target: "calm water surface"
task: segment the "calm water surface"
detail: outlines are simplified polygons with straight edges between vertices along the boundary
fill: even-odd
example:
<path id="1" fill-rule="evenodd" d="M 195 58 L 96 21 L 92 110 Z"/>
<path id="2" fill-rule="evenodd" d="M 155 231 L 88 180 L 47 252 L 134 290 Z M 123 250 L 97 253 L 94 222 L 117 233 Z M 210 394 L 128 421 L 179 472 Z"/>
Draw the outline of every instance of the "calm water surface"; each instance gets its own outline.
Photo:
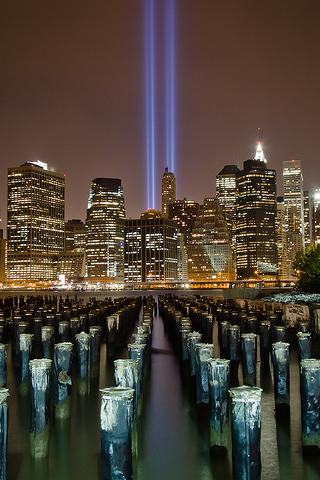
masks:
<path id="1" fill-rule="evenodd" d="M 136 480 L 228 480 L 232 478 L 231 455 L 216 457 L 210 456 L 208 449 L 208 430 L 207 409 L 195 406 L 193 386 L 188 377 L 187 372 L 183 372 L 179 363 L 165 334 L 161 317 L 156 317 L 154 323 L 150 374 L 144 390 L 143 414 L 139 426 L 139 442 Z M 73 386 L 72 401 L 72 418 L 68 421 L 52 422 L 49 458 L 41 462 L 30 459 L 28 438 L 30 404 L 28 399 L 18 396 L 11 360 L 9 364 L 10 416 L 9 437 L 9 480 L 99 480 L 99 451 L 100 447 L 99 424 L 99 401 L 98 388 L 113 385 L 113 365 L 106 362 L 106 350 L 104 344 L 101 349 L 100 380 L 92 380 L 90 396 L 84 397 L 78 396 L 76 381 Z M 303 457 L 301 452 L 300 407 L 297 357 L 293 350 L 291 354 L 291 416 L 276 422 L 274 412 L 272 377 L 269 365 L 261 371 L 258 362 L 258 379 L 264 390 L 262 398 L 263 423 L 262 434 L 263 480 L 315 480 L 320 478 L 320 455 L 313 457 Z"/>

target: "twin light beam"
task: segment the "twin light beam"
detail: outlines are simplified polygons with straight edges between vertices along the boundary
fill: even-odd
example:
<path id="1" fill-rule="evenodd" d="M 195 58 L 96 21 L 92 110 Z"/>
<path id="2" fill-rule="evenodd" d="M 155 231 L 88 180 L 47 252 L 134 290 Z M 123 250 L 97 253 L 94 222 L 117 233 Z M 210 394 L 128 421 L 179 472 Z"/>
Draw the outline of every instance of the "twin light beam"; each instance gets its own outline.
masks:
<path id="1" fill-rule="evenodd" d="M 146 134 L 145 143 L 146 147 L 147 179 L 147 190 L 148 208 L 156 208 L 156 176 L 157 154 L 157 138 L 156 97 L 156 78 L 157 80 L 156 70 L 156 0 L 145 0 L 145 110 Z M 175 78 L 175 0 L 165 0 L 165 16 L 164 20 L 165 26 L 165 69 L 165 147 L 166 165 L 171 172 L 175 172 L 175 165 L 176 149 L 175 140 L 176 134 L 175 130 L 176 116 L 175 107 L 176 103 Z"/>

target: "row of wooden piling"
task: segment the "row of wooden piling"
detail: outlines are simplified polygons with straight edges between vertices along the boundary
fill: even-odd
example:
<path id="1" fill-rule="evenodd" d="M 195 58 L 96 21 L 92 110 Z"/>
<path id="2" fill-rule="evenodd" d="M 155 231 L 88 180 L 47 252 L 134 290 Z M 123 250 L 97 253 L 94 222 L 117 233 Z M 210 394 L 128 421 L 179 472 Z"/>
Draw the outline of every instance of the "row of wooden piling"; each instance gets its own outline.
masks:
<path id="1" fill-rule="evenodd" d="M 49 450 L 51 397 L 53 392 L 55 417 L 62 419 L 70 418 L 71 412 L 72 363 L 76 365 L 78 394 L 87 395 L 90 390 L 90 378 L 99 376 L 101 339 L 105 339 L 110 358 L 120 347 L 121 339 L 127 337 L 137 320 L 141 304 L 141 298 L 122 300 L 120 310 L 118 301 L 113 307 L 102 305 L 93 312 L 89 305 L 89 312 L 80 312 L 77 305 L 79 316 L 75 317 L 75 312 L 68 309 L 62 317 L 52 310 L 47 314 L 37 311 L 18 309 L 13 317 L 6 317 L 4 312 L 0 313 L 3 328 L 1 333 L 9 341 L 20 396 L 31 393 L 30 450 L 34 458 L 47 457 Z M 5 480 L 7 476 L 8 405 L 7 366 L 8 345 L 0 343 L 0 480 Z M 115 321 L 120 339 L 116 338 L 114 327 L 110 336 L 110 323 Z M 94 307 L 99 307 L 98 302 Z M 95 322 L 99 325 L 91 324 Z"/>
<path id="2" fill-rule="evenodd" d="M 100 412 L 102 468 L 101 478 L 107 480 L 132 480 L 134 473 L 134 466 L 137 457 L 138 445 L 137 429 L 142 406 L 143 389 L 148 370 L 152 337 L 153 309 L 153 302 L 150 297 L 148 302 L 143 306 L 141 319 L 132 336 L 131 343 L 127 344 L 128 358 L 114 359 L 114 369 L 115 387 L 109 387 L 101 390 L 101 408 Z"/>
<path id="3" fill-rule="evenodd" d="M 197 403 L 208 406 L 209 421 L 211 434 L 210 446 L 213 452 L 229 449 L 229 423 L 231 419 L 231 430 L 234 479 L 259 479 L 261 475 L 260 439 L 261 431 L 261 398 L 262 390 L 257 385 L 257 371 L 258 343 L 260 347 L 260 361 L 269 364 L 270 351 L 273 365 L 275 410 L 281 413 L 289 407 L 290 380 L 289 371 L 289 343 L 285 340 L 292 337 L 292 332 L 288 332 L 282 322 L 282 316 L 278 313 L 267 318 L 264 312 L 234 310 L 213 301 L 194 299 L 169 298 L 163 297 L 160 302 L 160 309 L 169 335 L 195 390 Z M 300 362 L 301 394 L 302 442 L 304 446 L 319 445 L 320 413 L 318 406 L 320 402 L 320 360 L 311 359 L 311 333 L 307 331 L 310 326 L 304 322 L 300 326 L 296 341 Z M 238 366 L 242 363 L 243 385 L 238 387 Z M 218 345 L 213 346 L 213 332 L 216 322 Z"/>

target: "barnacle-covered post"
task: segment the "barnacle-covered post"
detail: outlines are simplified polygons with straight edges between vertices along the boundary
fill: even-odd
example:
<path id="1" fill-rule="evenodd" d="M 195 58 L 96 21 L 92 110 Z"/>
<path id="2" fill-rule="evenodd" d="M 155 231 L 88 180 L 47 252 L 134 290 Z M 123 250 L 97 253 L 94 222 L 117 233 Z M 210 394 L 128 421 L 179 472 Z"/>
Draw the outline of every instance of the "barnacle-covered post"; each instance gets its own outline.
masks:
<path id="1" fill-rule="evenodd" d="M 114 372 L 115 382 L 116 386 L 131 388 L 135 391 L 135 413 L 137 410 L 137 406 L 138 400 L 137 391 L 139 380 L 139 361 L 132 359 L 118 359 L 114 361 Z"/>
<path id="2" fill-rule="evenodd" d="M 189 325 L 184 325 L 184 326 L 180 328 L 179 333 L 180 333 L 181 345 L 181 350 L 180 354 L 181 356 L 181 360 L 184 362 L 188 360 L 188 342 L 187 344 L 188 339 L 188 335 L 191 331 L 191 326 Z"/>
<path id="3" fill-rule="evenodd" d="M 230 385 L 230 361 L 225 359 L 209 359 L 207 363 L 208 371 L 209 396 L 210 412 L 210 446 L 214 448 L 227 448 L 228 443 L 229 417 L 228 401 L 229 397 L 228 393 Z"/>
<path id="4" fill-rule="evenodd" d="M 228 358 L 230 361 L 230 379 L 232 385 L 238 385 L 238 370 L 240 359 L 240 326 L 236 325 L 231 325 L 228 329 Z"/>
<path id="5" fill-rule="evenodd" d="M 265 360 L 269 357 L 270 345 L 270 331 L 271 325 L 270 321 L 262 321 L 260 324 L 260 356 L 263 362 Z"/>
<path id="6" fill-rule="evenodd" d="M 274 389 L 275 403 L 276 407 L 281 406 L 289 407 L 290 403 L 290 386 L 289 363 L 289 343 L 281 342 L 277 342 L 272 345 L 272 356 L 274 372 Z"/>
<path id="7" fill-rule="evenodd" d="M 320 360 L 310 359 L 303 359 L 300 366 L 301 370 L 300 382 L 301 400 L 302 439 L 302 443 L 303 447 L 316 447 L 320 448 L 320 411 L 319 407 L 320 403 Z"/>
<path id="8" fill-rule="evenodd" d="M 219 336 L 220 350 L 220 354 L 221 358 L 227 358 L 228 356 L 228 347 L 229 343 L 228 338 L 228 330 L 231 324 L 227 321 L 222 321 L 218 323 L 219 327 Z"/>
<path id="9" fill-rule="evenodd" d="M 71 379 L 71 372 L 72 352 L 73 344 L 70 342 L 63 342 L 55 345 L 54 350 L 54 362 L 55 384 L 55 416 L 58 418 L 68 418 L 70 415 L 71 400 L 70 396 L 72 380 Z"/>
<path id="10" fill-rule="evenodd" d="M 261 456 L 260 449 L 261 427 L 261 389 L 257 387 L 242 386 L 230 389 L 231 405 L 232 446 L 233 472 L 233 480 L 259 480 L 261 476 Z"/>
<path id="11" fill-rule="evenodd" d="M 311 357 L 311 333 L 309 332 L 298 332 L 297 334 L 298 344 L 298 348 L 299 360 L 301 361 L 305 359 L 310 359 Z"/>
<path id="12" fill-rule="evenodd" d="M 90 372 L 93 377 L 98 375 L 99 373 L 100 361 L 100 354 L 101 332 L 101 327 L 99 326 L 92 326 L 89 328 L 90 344 Z"/>
<path id="13" fill-rule="evenodd" d="M 7 356 L 6 345 L 4 344 L 0 344 L 0 387 L 4 387 L 6 385 L 7 381 Z M 0 479 L 1 480 L 1 476 Z"/>
<path id="14" fill-rule="evenodd" d="M 9 393 L 6 388 L 0 388 L 0 480 L 7 480 L 7 453 L 8 431 L 8 409 L 7 400 Z"/>
<path id="15" fill-rule="evenodd" d="M 187 334 L 187 341 L 188 351 L 190 366 L 190 372 L 191 376 L 195 376 L 196 374 L 196 367 L 195 352 L 195 348 L 196 344 L 199 344 L 202 340 L 202 334 L 198 332 L 191 332 Z"/>
<path id="16" fill-rule="evenodd" d="M 248 386 L 256 386 L 256 367 L 257 353 L 256 349 L 257 341 L 257 335 L 253 333 L 241 334 L 242 352 L 243 379 L 244 384 Z"/>
<path id="17" fill-rule="evenodd" d="M 76 335 L 77 358 L 78 368 L 78 392 L 82 395 L 86 395 L 89 391 L 89 384 L 90 362 L 90 335 L 84 332 L 82 332 Z"/>
<path id="18" fill-rule="evenodd" d="M 42 350 L 42 354 L 43 358 L 47 358 L 51 359 L 53 355 L 54 345 L 54 327 L 50 326 L 42 326 L 41 330 Z"/>
<path id="19" fill-rule="evenodd" d="M 131 437 L 133 420 L 134 404 L 134 390 L 130 388 L 118 387 L 113 388 L 106 388 L 101 391 L 101 408 L 100 413 L 101 435 L 102 473 L 102 480 L 133 480 L 132 446 L 132 442 Z"/>
<path id="20" fill-rule="evenodd" d="M 28 384 L 29 366 L 29 362 L 31 357 L 33 344 L 33 334 L 28 334 L 24 333 L 19 335 L 19 367 L 20 371 L 19 380 L 19 390 L 20 394 L 25 395 L 28 393 Z"/>
<path id="21" fill-rule="evenodd" d="M 31 381 L 31 413 L 30 436 L 31 453 L 34 458 L 42 458 L 48 456 L 49 442 L 49 410 L 51 366 L 53 360 L 47 359 L 35 359 L 29 361 Z"/>
<path id="22" fill-rule="evenodd" d="M 284 326 L 280 326 L 278 325 L 274 327 L 274 332 L 275 342 L 273 343 L 280 342 L 284 342 L 286 335 L 286 329 Z"/>
<path id="23" fill-rule="evenodd" d="M 139 401 L 142 392 L 144 377 L 144 370 L 145 356 L 146 344 L 139 344 L 135 343 L 133 344 L 128 344 L 128 348 L 129 358 L 138 362 L 138 381 L 136 390 L 137 402 Z"/>
<path id="24" fill-rule="evenodd" d="M 214 349 L 213 344 L 199 343 L 195 345 L 196 373 L 196 383 L 197 399 L 197 403 L 209 404 L 209 395 L 208 374 L 208 370 L 207 361 L 214 356 Z"/>
<path id="25" fill-rule="evenodd" d="M 228 329 L 228 352 L 229 360 L 233 363 L 237 364 L 237 366 L 240 359 L 240 327 L 237 325 L 231 325 Z"/>
<path id="26" fill-rule="evenodd" d="M 58 330 L 59 340 L 61 343 L 64 342 L 68 342 L 69 340 L 69 332 L 70 326 L 68 321 L 60 321 L 58 324 Z"/>

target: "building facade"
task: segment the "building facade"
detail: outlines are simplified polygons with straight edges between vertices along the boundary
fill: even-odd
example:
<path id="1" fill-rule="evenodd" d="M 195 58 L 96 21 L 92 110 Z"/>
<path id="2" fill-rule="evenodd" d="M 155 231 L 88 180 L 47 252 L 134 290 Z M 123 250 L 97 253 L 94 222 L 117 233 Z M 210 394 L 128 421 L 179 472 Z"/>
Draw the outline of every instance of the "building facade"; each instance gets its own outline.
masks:
<path id="1" fill-rule="evenodd" d="M 185 245 L 187 245 L 191 242 L 192 236 L 192 231 L 199 212 L 200 206 L 197 202 L 191 200 L 187 200 L 186 198 L 182 200 L 177 200 L 169 205 L 169 219 L 173 220 L 178 227 L 180 231 L 183 235 Z"/>
<path id="2" fill-rule="evenodd" d="M 174 222 L 170 220 L 162 218 L 162 216 L 150 215 L 146 214 L 139 219 L 126 220 L 125 235 L 125 283 L 130 284 L 148 283 L 175 282 L 179 281 L 178 270 L 178 246 L 179 234 L 178 229 Z"/>
<path id="3" fill-rule="evenodd" d="M 192 244 L 188 246 L 189 270 L 189 280 L 224 280 L 228 281 L 234 279 L 233 259 L 232 250 L 231 235 L 226 218 L 216 198 L 205 198 L 199 212 L 198 218 L 195 224 L 192 235 Z"/>
<path id="4" fill-rule="evenodd" d="M 4 239 L 3 230 L 4 229 L 0 228 L 0 283 L 5 283 L 7 278 L 6 275 L 7 255 L 7 241 L 8 240 Z"/>
<path id="5" fill-rule="evenodd" d="M 78 219 L 70 219 L 65 224 L 65 250 L 69 252 L 75 250 L 79 251 L 84 252 L 86 244 L 86 229 L 85 224 L 82 220 Z"/>
<path id="6" fill-rule="evenodd" d="M 86 271 L 85 264 L 85 256 L 86 234 L 85 224 L 81 220 L 75 219 L 65 222 L 65 248 L 63 254 L 59 255 L 58 268 L 58 273 L 64 275 L 67 280 L 75 280 L 84 276 Z"/>
<path id="7" fill-rule="evenodd" d="M 236 198 L 237 194 L 236 187 L 237 176 L 240 170 L 236 165 L 226 165 L 219 173 L 216 177 L 216 195 L 220 206 L 227 220 L 230 231 L 234 232 L 235 228 L 236 216 Z"/>
<path id="8" fill-rule="evenodd" d="M 305 191 L 303 192 L 304 200 L 304 243 L 305 247 L 310 246 L 313 241 L 313 231 L 312 227 L 313 223 L 313 199 L 312 195 L 309 194 L 309 191 Z"/>
<path id="9" fill-rule="evenodd" d="M 312 211 L 313 212 L 312 219 L 312 223 L 313 239 L 314 243 L 319 244 L 320 244 L 320 188 L 316 188 L 313 194 Z"/>
<path id="10" fill-rule="evenodd" d="M 245 161 L 243 168 L 239 173 L 237 177 L 236 234 L 236 254 L 237 276 L 240 279 L 272 277 L 276 276 L 278 268 L 277 253 L 276 228 L 276 171 L 268 168 L 265 161 L 253 159 Z"/>
<path id="11" fill-rule="evenodd" d="M 277 207 L 276 228 L 277 244 L 278 266 L 278 273 L 279 279 L 288 279 L 290 276 L 290 267 L 288 263 L 287 248 L 287 238 L 285 224 L 286 212 L 284 203 L 283 196 L 279 196 L 277 199 Z"/>
<path id="12" fill-rule="evenodd" d="M 304 208 L 303 179 L 300 160 L 283 161 L 283 175 L 284 197 L 284 202 L 286 215 L 285 220 L 285 224 L 287 239 L 287 246 L 288 264 L 290 268 L 289 274 L 289 278 L 295 277 L 295 273 L 293 267 L 293 263 L 297 253 L 304 249 L 305 239 L 304 225 L 305 227 Z"/>
<path id="13" fill-rule="evenodd" d="M 162 214 L 164 218 L 168 218 L 168 209 L 170 204 L 176 202 L 176 181 L 175 176 L 173 172 L 169 172 L 167 166 L 162 178 Z"/>
<path id="14" fill-rule="evenodd" d="M 88 278 L 93 281 L 114 282 L 123 282 L 124 270 L 124 242 L 125 208 L 123 190 L 120 179 L 108 178 L 96 178 L 91 183 L 88 202 L 86 225 L 86 251 L 87 273 Z"/>
<path id="15" fill-rule="evenodd" d="M 57 274 L 57 267 L 58 257 L 64 249 L 64 218 L 65 196 L 65 180 L 64 175 L 48 170 L 46 163 L 38 162 L 27 162 L 17 168 L 8 168 L 8 209 L 7 232 L 7 281 L 23 283 L 50 281 L 55 281 Z"/>

